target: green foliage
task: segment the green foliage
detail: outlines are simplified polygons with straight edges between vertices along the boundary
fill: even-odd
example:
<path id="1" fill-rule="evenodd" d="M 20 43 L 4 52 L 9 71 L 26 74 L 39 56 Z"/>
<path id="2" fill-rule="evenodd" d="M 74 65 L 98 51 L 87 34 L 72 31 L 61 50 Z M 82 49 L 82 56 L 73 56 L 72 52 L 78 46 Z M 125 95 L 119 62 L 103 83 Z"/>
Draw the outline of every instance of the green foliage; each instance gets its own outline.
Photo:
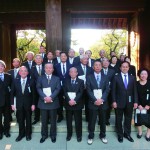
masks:
<path id="1" fill-rule="evenodd" d="M 127 30 L 110 30 L 110 31 L 103 35 L 102 38 L 91 46 L 90 49 L 92 52 L 92 57 L 95 59 L 99 58 L 99 52 L 102 48 L 103 49 L 106 51 L 106 57 L 110 58 L 110 52 L 114 50 L 118 57 L 120 53 L 124 52 L 124 48 L 128 47 L 127 46 Z"/>

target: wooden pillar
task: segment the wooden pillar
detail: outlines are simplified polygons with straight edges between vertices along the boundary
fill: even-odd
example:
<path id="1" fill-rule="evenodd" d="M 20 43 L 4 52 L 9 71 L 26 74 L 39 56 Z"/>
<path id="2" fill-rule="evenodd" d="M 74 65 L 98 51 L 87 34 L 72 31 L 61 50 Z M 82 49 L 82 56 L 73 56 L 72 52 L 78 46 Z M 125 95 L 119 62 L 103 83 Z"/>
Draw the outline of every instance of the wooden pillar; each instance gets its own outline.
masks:
<path id="1" fill-rule="evenodd" d="M 4 60 L 7 66 L 7 70 L 11 68 L 11 45 L 10 30 L 10 25 L 6 24 L 0 24 L 0 59 Z"/>
<path id="2" fill-rule="evenodd" d="M 63 15 L 62 27 L 63 31 L 62 29 L 62 36 L 63 34 L 62 38 L 63 36 L 62 50 L 68 52 L 68 51 L 71 47 L 70 48 L 71 44 L 71 15 L 70 10 L 63 10 L 63 14 L 62 17 Z"/>
<path id="3" fill-rule="evenodd" d="M 45 0 L 46 16 L 46 48 L 48 52 L 48 50 L 55 51 L 57 49 L 63 50 L 62 49 L 62 25 L 61 8 L 61 0 Z"/>

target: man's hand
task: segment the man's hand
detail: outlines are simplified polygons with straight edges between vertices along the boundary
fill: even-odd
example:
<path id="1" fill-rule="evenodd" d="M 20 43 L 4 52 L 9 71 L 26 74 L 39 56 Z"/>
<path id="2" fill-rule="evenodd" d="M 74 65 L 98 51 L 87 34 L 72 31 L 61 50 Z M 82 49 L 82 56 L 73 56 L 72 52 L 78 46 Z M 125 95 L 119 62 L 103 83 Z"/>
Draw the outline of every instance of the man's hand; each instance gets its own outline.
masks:
<path id="1" fill-rule="evenodd" d="M 113 101 L 112 106 L 115 110 L 117 108 L 117 104 L 118 103 L 114 102 Z"/>
<path id="2" fill-rule="evenodd" d="M 13 105 L 11 105 L 12 110 L 15 111 L 16 109 L 17 108 Z"/>
<path id="3" fill-rule="evenodd" d="M 134 103 L 134 109 L 137 109 L 138 105 L 137 103 Z"/>
<path id="4" fill-rule="evenodd" d="M 36 110 L 35 109 L 35 105 L 32 105 L 31 108 L 32 111 Z"/>
<path id="5" fill-rule="evenodd" d="M 73 100 L 70 100 L 69 103 L 70 106 L 73 106 L 77 103 Z"/>
<path id="6" fill-rule="evenodd" d="M 147 105 L 145 107 L 146 110 L 149 110 L 150 107 Z"/>
<path id="7" fill-rule="evenodd" d="M 143 107 L 140 105 L 139 104 L 138 108 L 140 111 L 143 110 Z"/>
<path id="8" fill-rule="evenodd" d="M 45 97 L 44 99 L 45 103 L 49 103 L 53 102 L 51 97 Z"/>
<path id="9" fill-rule="evenodd" d="M 95 105 L 100 106 L 102 103 L 103 105 L 103 100 L 101 99 L 97 99 L 94 103 Z"/>

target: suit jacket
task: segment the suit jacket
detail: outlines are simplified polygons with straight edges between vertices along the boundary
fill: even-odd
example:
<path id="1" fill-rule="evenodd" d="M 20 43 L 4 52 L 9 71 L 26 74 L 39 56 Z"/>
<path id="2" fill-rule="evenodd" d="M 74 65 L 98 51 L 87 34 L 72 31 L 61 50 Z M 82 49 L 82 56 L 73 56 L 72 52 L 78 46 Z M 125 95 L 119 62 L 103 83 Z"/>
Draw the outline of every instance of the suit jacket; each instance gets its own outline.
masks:
<path id="1" fill-rule="evenodd" d="M 32 67 L 31 70 L 31 78 L 34 79 L 35 83 L 36 82 L 39 76 L 38 71 L 36 67 L 36 65 Z M 44 68 L 44 66 L 42 66 L 41 76 L 42 75 L 45 73 Z"/>
<path id="2" fill-rule="evenodd" d="M 96 110 L 100 108 L 98 107 L 102 107 L 102 109 L 107 109 L 108 107 L 107 99 L 109 92 L 109 82 L 107 77 L 101 73 L 101 75 L 100 88 L 98 88 L 97 82 L 95 78 L 94 73 L 88 76 L 87 77 L 86 88 L 87 86 L 87 92 L 89 96 L 89 102 L 88 106 L 90 110 L 91 109 Z M 98 106 L 97 106 L 93 103 L 97 100 L 95 96 L 94 95 L 93 90 L 95 89 L 102 89 L 102 98 L 104 101 L 102 105 Z"/>
<path id="3" fill-rule="evenodd" d="M 136 77 L 136 70 L 135 66 L 131 65 L 130 66 L 128 73 L 131 75 L 132 75 Z"/>
<path id="4" fill-rule="evenodd" d="M 48 80 L 46 76 L 47 75 L 43 75 L 39 77 L 36 85 L 37 90 L 40 97 L 38 104 L 38 107 L 41 109 L 46 109 L 48 110 L 55 109 L 59 108 L 59 102 L 58 95 L 61 88 L 60 83 L 60 82 L 59 78 L 53 75 L 52 74 L 50 82 L 48 85 Z M 46 97 L 46 96 L 43 92 L 43 88 L 47 88 L 50 87 L 51 89 L 51 93 L 53 93 L 49 96 L 52 98 L 53 102 L 51 103 L 45 103 L 44 101 L 44 97 Z"/>
<path id="5" fill-rule="evenodd" d="M 73 60 L 72 64 L 70 63 L 69 58 L 68 56 L 67 60 L 67 64 L 68 63 L 73 66 L 74 62 L 75 57 Z"/>
<path id="6" fill-rule="evenodd" d="M 78 110 L 83 108 L 83 103 L 82 96 L 84 88 L 84 84 L 83 80 L 76 78 L 75 84 L 73 86 L 71 83 L 71 79 L 69 79 L 65 80 L 63 88 L 65 97 L 65 108 L 68 110 Z M 75 92 L 76 94 L 76 98 L 74 100 L 76 101 L 76 105 L 72 106 L 69 105 L 70 98 L 69 97 L 67 93 L 68 92 Z"/>
<path id="7" fill-rule="evenodd" d="M 36 65 L 35 61 L 32 61 L 32 63 L 31 70 L 28 63 L 28 61 L 26 61 L 22 63 L 21 66 L 26 66 L 30 74 L 31 72 L 32 67 Z"/>
<path id="8" fill-rule="evenodd" d="M 14 73 L 14 69 L 12 69 L 8 71 L 8 74 L 10 74 L 13 81 L 14 78 L 15 80 Z M 20 77 L 19 72 L 18 72 L 16 76 L 16 78 L 19 78 Z"/>
<path id="9" fill-rule="evenodd" d="M 7 106 L 11 107 L 10 106 L 11 103 L 10 102 L 10 96 L 11 86 L 12 78 L 11 80 L 11 75 L 7 73 L 4 73 L 4 80 L 3 82 L 0 78 L 0 107 Z"/>
<path id="10" fill-rule="evenodd" d="M 81 64 L 78 66 L 76 66 L 78 72 L 78 76 L 84 75 L 84 72 L 82 68 Z M 93 69 L 90 67 L 86 65 L 86 76 L 87 76 L 93 73 Z"/>
<path id="11" fill-rule="evenodd" d="M 34 105 L 35 99 L 35 91 L 36 89 L 34 80 L 33 80 L 29 78 L 28 77 L 26 83 L 24 93 L 23 95 L 22 91 L 21 82 L 21 78 L 18 78 L 14 79 L 14 80 L 11 87 L 12 91 L 11 89 L 11 105 L 14 105 L 14 97 L 16 97 L 16 108 L 19 109 L 25 108 L 26 109 L 31 109 L 31 106 Z"/>
<path id="12" fill-rule="evenodd" d="M 61 82 L 63 83 L 66 78 L 67 80 L 70 76 L 69 75 L 69 69 L 73 66 L 71 65 L 70 64 L 66 62 L 66 72 L 64 76 L 61 69 L 61 63 L 56 64 L 55 67 L 55 73 L 54 74 L 59 77 Z"/>
<path id="13" fill-rule="evenodd" d="M 93 59 L 91 59 L 91 67 L 93 67 L 95 60 Z"/>
<path id="14" fill-rule="evenodd" d="M 109 67 L 109 68 L 115 71 L 115 73 L 120 73 L 120 69 L 118 65 L 116 64 L 113 68 L 110 64 Z"/>
<path id="15" fill-rule="evenodd" d="M 55 65 L 57 65 L 59 63 L 57 59 L 57 58 L 56 56 L 53 60 Z"/>
<path id="16" fill-rule="evenodd" d="M 74 58 L 73 65 L 75 67 L 81 64 L 80 60 L 80 56 L 78 56 Z"/>
<path id="17" fill-rule="evenodd" d="M 136 84 L 136 80 L 135 77 L 128 74 L 128 84 L 127 89 L 125 88 L 124 83 L 122 78 L 121 73 L 116 75 L 115 76 L 113 80 L 112 87 L 112 101 L 117 103 L 117 107 L 120 108 L 124 108 L 129 105 L 133 105 L 133 103 L 138 103 L 137 90 Z"/>

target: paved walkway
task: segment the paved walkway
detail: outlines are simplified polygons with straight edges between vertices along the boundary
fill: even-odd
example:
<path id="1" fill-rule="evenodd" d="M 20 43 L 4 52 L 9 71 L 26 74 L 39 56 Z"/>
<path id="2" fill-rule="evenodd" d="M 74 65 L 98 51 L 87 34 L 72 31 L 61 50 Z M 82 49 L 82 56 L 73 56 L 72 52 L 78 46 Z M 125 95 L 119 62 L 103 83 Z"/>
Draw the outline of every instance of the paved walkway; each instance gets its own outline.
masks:
<path id="1" fill-rule="evenodd" d="M 134 138 L 135 142 L 133 143 L 129 142 L 125 138 L 123 143 L 119 143 L 117 140 L 115 133 L 116 132 L 107 132 L 107 134 L 108 144 L 103 144 L 98 137 L 98 133 L 99 132 L 95 133 L 95 137 L 94 141 L 92 145 L 88 145 L 87 142 L 87 134 L 88 133 L 84 132 L 82 142 L 78 143 L 74 134 L 71 140 L 72 141 L 66 142 L 66 133 L 58 133 L 56 143 L 52 143 L 49 137 L 44 143 L 40 144 L 40 142 L 39 142 L 41 137 L 40 133 L 33 133 L 31 141 L 26 141 L 25 137 L 22 141 L 21 141 L 17 143 L 15 140 L 18 134 L 19 133 L 13 133 L 11 134 L 11 138 L 7 138 L 5 137 L 1 140 L 0 141 L 0 150 L 150 150 L 150 142 L 147 142 L 144 137 L 144 134 L 143 136 L 140 140 L 136 138 L 136 132 L 132 132 L 132 137 Z"/>

